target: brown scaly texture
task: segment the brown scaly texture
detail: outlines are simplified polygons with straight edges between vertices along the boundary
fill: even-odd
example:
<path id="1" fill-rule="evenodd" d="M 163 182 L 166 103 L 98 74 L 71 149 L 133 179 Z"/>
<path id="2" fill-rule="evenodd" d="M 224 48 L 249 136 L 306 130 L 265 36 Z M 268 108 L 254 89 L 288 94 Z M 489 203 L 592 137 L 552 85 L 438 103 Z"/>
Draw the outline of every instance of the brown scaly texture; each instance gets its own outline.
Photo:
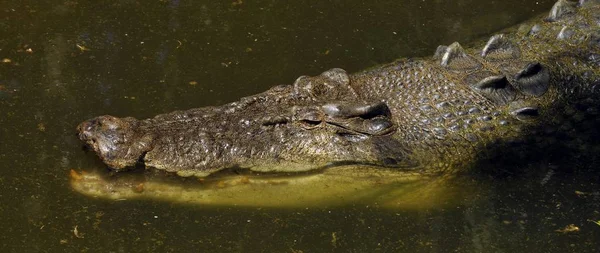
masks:
<path id="1" fill-rule="evenodd" d="M 183 176 L 205 176 L 224 168 L 241 167 L 258 171 L 293 172 L 317 169 L 338 164 L 359 163 L 401 168 L 405 170 L 435 173 L 467 167 L 482 157 L 492 156 L 511 147 L 511 153 L 525 156 L 534 148 L 541 148 L 549 143 L 540 140 L 557 131 L 573 140 L 588 137 L 577 132 L 574 124 L 598 125 L 597 113 L 600 78 L 600 0 L 582 0 L 575 2 L 559 0 L 548 14 L 497 34 L 473 47 L 463 49 L 459 43 L 439 47 L 431 58 L 405 59 L 350 75 L 340 69 L 333 69 L 314 77 L 300 77 L 291 85 L 275 87 L 265 92 L 222 106 L 179 111 L 144 120 L 103 116 L 83 122 L 78 128 L 80 138 L 90 146 L 106 164 L 116 169 L 141 164 L 178 173 Z"/>

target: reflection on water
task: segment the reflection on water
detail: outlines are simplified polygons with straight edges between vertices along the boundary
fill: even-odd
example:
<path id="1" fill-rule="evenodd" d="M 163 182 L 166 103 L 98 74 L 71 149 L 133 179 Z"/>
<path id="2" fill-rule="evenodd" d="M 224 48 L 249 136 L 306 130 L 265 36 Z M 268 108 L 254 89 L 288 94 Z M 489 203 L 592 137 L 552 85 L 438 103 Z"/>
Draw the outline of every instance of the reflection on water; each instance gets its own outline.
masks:
<path id="1" fill-rule="evenodd" d="M 600 226 L 592 222 L 600 220 L 598 176 L 589 162 L 521 165 L 525 175 L 514 174 L 492 179 L 485 175 L 466 179 L 480 187 L 468 197 L 475 200 L 442 207 L 414 210 L 385 208 L 357 203 L 341 207 L 282 208 L 193 206 L 150 201 L 113 201 L 91 198 L 74 192 L 69 185 L 69 171 L 103 166 L 94 155 L 82 153 L 73 129 L 82 120 L 102 114 L 143 118 L 168 111 L 223 103 L 264 90 L 272 85 L 291 82 L 299 75 L 313 75 L 332 67 L 341 67 L 351 72 L 404 56 L 430 55 L 437 45 L 457 40 L 466 42 L 548 10 L 553 1 L 461 1 L 314 1 L 308 3 L 276 1 L 116 1 L 101 4 L 91 1 L 2 2 L 0 28 L 0 204 L 1 222 L 0 248 L 5 252 L 74 251 L 256 251 L 279 252 L 354 251 L 488 252 L 525 251 L 548 252 L 597 252 Z"/>
<path id="2" fill-rule="evenodd" d="M 71 186 L 76 192 L 98 199 L 123 200 L 141 199 L 199 206 L 218 206 L 261 207 L 285 209 L 312 208 L 334 208 L 351 204 L 365 206 L 378 206 L 382 208 L 397 210 L 414 210 L 440 208 L 470 203 L 488 187 L 482 187 L 476 182 L 462 177 L 446 176 L 427 176 L 420 173 L 401 172 L 395 169 L 354 165 L 332 167 L 310 172 L 287 174 L 259 173 L 237 169 L 225 170 L 204 178 L 183 178 L 159 171 L 139 171 L 110 175 L 104 170 L 84 170 L 80 172 L 70 170 Z"/>

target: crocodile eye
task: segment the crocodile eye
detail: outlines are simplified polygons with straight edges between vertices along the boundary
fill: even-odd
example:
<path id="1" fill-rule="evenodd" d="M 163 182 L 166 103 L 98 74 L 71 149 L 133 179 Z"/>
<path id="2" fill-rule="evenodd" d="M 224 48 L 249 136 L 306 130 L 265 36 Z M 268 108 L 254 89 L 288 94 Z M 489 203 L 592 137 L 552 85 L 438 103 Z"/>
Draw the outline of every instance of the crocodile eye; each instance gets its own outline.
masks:
<path id="1" fill-rule="evenodd" d="M 318 127 L 322 122 L 322 115 L 315 111 L 311 111 L 307 112 L 303 115 L 302 116 L 299 121 L 302 126 L 306 129 L 312 129 Z"/>
<path id="2" fill-rule="evenodd" d="M 317 127 L 321 124 L 321 121 L 317 121 L 305 119 L 301 120 L 300 119 L 300 123 L 303 128 L 308 129 L 313 129 Z"/>
<path id="3" fill-rule="evenodd" d="M 320 126 L 323 121 L 324 115 L 320 112 L 319 111 L 312 108 L 304 108 L 302 109 L 297 111 L 295 117 L 294 115 L 294 120 L 300 124 L 303 128 L 308 129 L 312 129 L 317 127 Z"/>

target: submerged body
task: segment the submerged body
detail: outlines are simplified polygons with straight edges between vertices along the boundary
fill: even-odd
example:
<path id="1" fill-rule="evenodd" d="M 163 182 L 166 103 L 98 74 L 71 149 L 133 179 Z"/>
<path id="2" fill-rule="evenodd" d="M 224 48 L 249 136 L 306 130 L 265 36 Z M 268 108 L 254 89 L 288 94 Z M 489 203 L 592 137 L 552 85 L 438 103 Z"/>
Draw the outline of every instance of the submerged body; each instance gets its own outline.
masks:
<path id="1" fill-rule="evenodd" d="M 277 86 L 263 93 L 221 106 L 174 112 L 143 120 L 102 116 L 83 122 L 78 128 L 80 139 L 90 146 L 109 167 L 118 170 L 141 164 L 185 176 L 207 177 L 228 168 L 246 168 L 250 171 L 288 175 L 305 171 L 315 171 L 311 178 L 318 178 L 320 183 L 331 181 L 336 188 L 348 188 L 382 190 L 377 185 L 363 184 L 339 179 L 345 175 L 352 177 L 347 165 L 352 164 L 387 167 L 382 185 L 390 186 L 405 181 L 406 175 L 432 176 L 470 167 L 479 159 L 502 149 L 508 143 L 521 143 L 530 141 L 540 126 L 560 127 L 570 115 L 564 109 L 573 104 L 586 104 L 583 113 L 593 114 L 597 107 L 600 79 L 600 6 L 596 0 L 582 0 L 578 3 L 560 0 L 544 20 L 539 18 L 493 36 L 478 47 L 464 49 L 457 43 L 439 47 L 432 58 L 401 60 L 351 75 L 340 69 L 333 69 L 314 77 L 300 77 L 291 85 Z M 101 179 L 88 175 L 88 182 Z M 356 194 L 354 190 L 342 191 L 347 195 Z M 305 183 L 304 187 L 314 187 L 315 183 Z M 323 172 L 337 170 L 333 175 Z"/>

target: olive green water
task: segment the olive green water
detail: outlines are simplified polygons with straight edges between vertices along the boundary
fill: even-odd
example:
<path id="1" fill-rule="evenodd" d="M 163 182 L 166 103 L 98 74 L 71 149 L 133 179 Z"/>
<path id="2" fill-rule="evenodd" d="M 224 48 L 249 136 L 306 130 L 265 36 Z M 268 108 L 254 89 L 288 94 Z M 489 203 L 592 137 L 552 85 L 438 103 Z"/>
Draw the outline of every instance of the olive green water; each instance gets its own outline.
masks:
<path id="1" fill-rule="evenodd" d="M 74 134 L 75 125 L 86 119 L 104 114 L 142 118 L 174 110 L 226 103 L 282 83 L 290 83 L 299 75 L 314 75 L 334 66 L 352 72 L 404 56 L 430 55 L 438 44 L 471 41 L 550 9 L 553 1 L 479 1 L 475 0 L 371 1 L 189 1 L 167 0 L 145 1 L 124 0 L 99 3 L 92 1 L 0 1 L 0 252 L 390 252 L 597 252 L 600 247 L 600 226 L 591 221 L 600 221 L 599 175 L 586 164 L 532 164 L 525 169 L 539 170 L 526 176 L 512 175 L 495 178 L 480 176 L 467 179 L 478 183 L 483 191 L 474 194 L 479 201 L 421 210 L 393 210 L 359 204 L 337 207 L 287 209 L 191 206 L 148 201 L 110 201 L 93 199 L 74 192 L 69 185 L 69 170 L 103 166 L 94 155 L 84 153 Z M 580 231 L 565 232 L 570 223 Z"/>

